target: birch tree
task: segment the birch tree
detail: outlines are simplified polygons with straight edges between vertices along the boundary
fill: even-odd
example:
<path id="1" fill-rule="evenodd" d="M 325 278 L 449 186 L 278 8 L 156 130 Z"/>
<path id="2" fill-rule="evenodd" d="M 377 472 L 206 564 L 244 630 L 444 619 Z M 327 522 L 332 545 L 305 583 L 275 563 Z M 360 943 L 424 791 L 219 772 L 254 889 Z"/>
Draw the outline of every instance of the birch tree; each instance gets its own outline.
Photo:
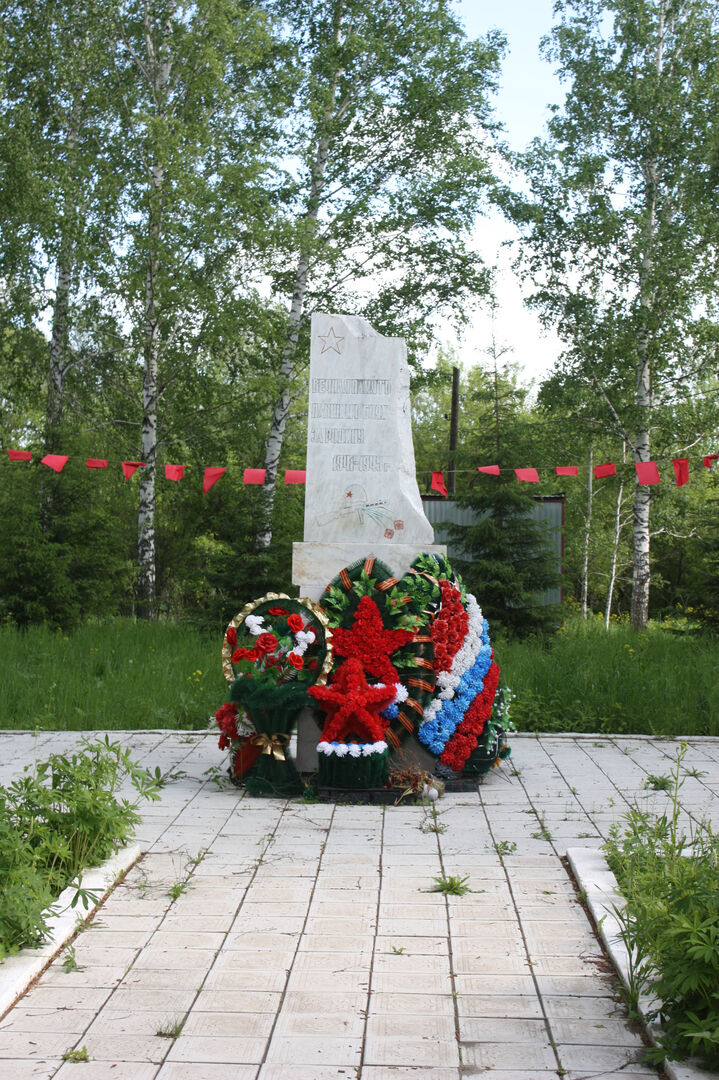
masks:
<path id="1" fill-rule="evenodd" d="M 226 0 L 127 0 L 118 8 L 116 78 L 120 88 L 132 72 L 133 87 L 120 97 L 120 120 L 127 162 L 122 197 L 124 219 L 116 272 L 106 285 L 123 318 L 131 321 L 129 345 L 142 372 L 142 395 L 137 453 L 142 463 L 138 516 L 139 599 L 141 612 L 151 619 L 156 614 L 156 556 L 155 525 L 158 454 L 163 440 L 162 401 L 187 379 L 213 332 L 232 332 L 227 313 L 237 309 L 236 291 L 252 291 L 247 252 L 263 223 L 270 202 L 264 179 L 269 144 L 273 141 L 272 95 L 261 93 L 262 78 L 278 80 L 271 64 L 273 44 L 264 14 L 253 6 Z M 234 331 L 239 337 L 245 328 L 236 324 Z"/>
<path id="2" fill-rule="evenodd" d="M 290 404 L 304 389 L 307 351 L 302 334 L 310 312 L 321 307 L 364 314 L 382 331 L 428 337 L 430 317 L 439 309 L 461 321 L 471 301 L 489 291 L 486 271 L 465 240 L 489 181 L 486 140 L 491 127 L 489 96 L 497 74 L 501 39 L 491 33 L 485 41 L 468 42 L 447 0 L 293 0 L 276 0 L 267 6 L 278 16 L 293 47 L 298 83 L 294 110 L 286 119 L 286 152 L 293 165 L 285 189 L 286 222 L 270 269 L 274 295 L 286 304 L 286 334 L 277 365 L 281 384 L 266 443 L 262 522 L 254 540 L 258 552 L 271 544 L 275 486 Z"/>
<path id="3" fill-rule="evenodd" d="M 509 200 L 510 213 L 526 230 L 524 270 L 536 284 L 535 302 L 568 343 L 565 366 L 604 398 L 604 414 L 639 463 L 652 459 L 653 416 L 657 407 L 688 395 L 716 353 L 717 196 L 717 116 L 719 112 L 719 14 L 711 0 L 559 0 L 555 8 L 560 20 L 544 48 L 569 86 L 563 108 L 554 111 L 546 141 L 536 141 L 521 159 L 533 198 Z M 633 554 L 631 624 L 636 629 L 647 627 L 650 581 L 650 488 L 636 483 L 633 506 Z"/>

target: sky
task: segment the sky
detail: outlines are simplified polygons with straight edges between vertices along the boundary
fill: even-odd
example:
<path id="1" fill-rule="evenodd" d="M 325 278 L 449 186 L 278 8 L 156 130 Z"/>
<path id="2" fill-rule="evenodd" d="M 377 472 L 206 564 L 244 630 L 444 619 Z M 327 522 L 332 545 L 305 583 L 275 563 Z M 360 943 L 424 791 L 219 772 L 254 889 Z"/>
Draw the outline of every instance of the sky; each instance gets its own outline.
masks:
<path id="1" fill-rule="evenodd" d="M 550 65 L 539 57 L 539 42 L 553 25 L 553 0 L 504 0 L 500 5 L 486 0 L 454 0 L 469 37 L 484 36 L 491 27 L 501 30 L 508 41 L 503 62 L 499 92 L 495 99 L 495 112 L 505 129 L 504 138 L 513 150 L 523 150 L 532 138 L 543 133 L 549 105 L 563 102 L 564 92 Z M 498 212 L 479 220 L 475 233 L 475 241 L 486 262 L 497 265 L 496 294 L 498 303 L 494 319 L 494 333 L 497 347 L 511 349 L 506 358 L 518 362 L 523 382 L 537 381 L 551 369 L 561 347 L 557 337 L 541 327 L 536 316 L 524 306 L 520 284 L 511 268 L 512 256 L 500 245 L 518 235 Z M 493 322 L 487 309 L 476 314 L 460 340 L 449 328 L 444 332 L 444 344 L 455 348 L 462 363 L 468 366 L 487 361 L 485 350 L 490 346 Z"/>

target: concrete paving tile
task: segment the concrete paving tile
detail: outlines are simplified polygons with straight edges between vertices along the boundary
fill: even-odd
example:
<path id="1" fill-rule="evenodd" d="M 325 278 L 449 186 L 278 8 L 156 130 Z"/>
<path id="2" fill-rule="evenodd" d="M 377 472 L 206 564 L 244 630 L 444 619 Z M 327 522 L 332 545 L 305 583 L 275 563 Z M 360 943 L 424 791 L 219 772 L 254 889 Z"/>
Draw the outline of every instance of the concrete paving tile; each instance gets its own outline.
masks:
<path id="1" fill-rule="evenodd" d="M 496 996 L 529 996 L 536 995 L 535 983 L 531 975 L 490 975 L 478 974 L 468 975 L 458 974 L 455 978 L 456 989 L 461 997 L 465 995 Z"/>
<path id="2" fill-rule="evenodd" d="M 235 950 L 228 947 L 220 952 L 214 965 L 214 970 L 221 971 L 240 967 L 245 970 L 287 971 L 292 965 L 293 951 L 288 950 L 268 952 L 266 953 L 253 951 Z"/>
<path id="3" fill-rule="evenodd" d="M 410 951 L 411 945 L 406 951 L 399 953 L 375 953 L 373 965 L 373 975 L 385 972 L 402 974 L 409 973 L 420 973 L 424 972 L 443 975 L 449 974 L 450 968 L 449 955 L 443 955 L 439 956 Z"/>
<path id="4" fill-rule="evenodd" d="M 434 1039 L 453 1043 L 456 1037 L 454 1016 L 448 1016 L 407 1013 L 378 1014 L 371 1008 L 367 1021 L 366 1038 L 392 1039 L 415 1039 L 419 1040 Z"/>
<path id="5" fill-rule="evenodd" d="M 40 1061 L 34 1061 L 28 1058 L 7 1058 L 2 1060 L 3 1075 L 10 1080 L 49 1080 L 58 1074 L 58 1070 L 62 1064 L 61 1058 L 53 1059 L 44 1059 Z"/>
<path id="6" fill-rule="evenodd" d="M 625 1019 L 626 1015 L 626 1009 L 618 997 L 577 995 L 559 996 L 543 995 L 542 1000 L 545 1011 L 549 1019 L 568 1020 Z"/>
<path id="7" fill-rule="evenodd" d="M 362 1070 L 362 1080 L 460 1080 L 460 1071 L 454 1068 L 428 1067 L 416 1067 L 364 1066 Z"/>
<path id="8" fill-rule="evenodd" d="M 355 1013 L 348 1011 L 339 1012 L 337 1011 L 312 1013 L 306 1012 L 301 1013 L 283 1008 L 278 1017 L 272 1040 L 286 1037 L 305 1036 L 352 1037 L 361 1039 L 364 1033 L 365 1021 L 364 1013 L 359 1010 Z"/>
<path id="9" fill-rule="evenodd" d="M 362 1037 L 329 1037 L 325 1035 L 307 1036 L 286 1036 L 272 1040 L 267 1052 L 266 1063 L 277 1065 L 325 1065 L 358 1066 L 360 1062 L 362 1049 Z"/>
<path id="10" fill-rule="evenodd" d="M 281 993 L 252 990 L 218 990 L 202 989 L 190 1003 L 197 1012 L 204 1013 L 229 1012 L 234 1013 L 275 1013 L 279 1007 L 281 999 Z"/>
<path id="11" fill-rule="evenodd" d="M 369 971 L 358 972 L 354 970 L 344 971 L 298 971 L 292 970 L 287 981 L 287 991 L 317 991 L 325 993 L 340 993 L 348 991 L 369 990 Z"/>
<path id="12" fill-rule="evenodd" d="M 166 1030 L 175 1023 L 184 1019 L 186 1010 L 176 1009 L 164 1006 L 164 1001 L 157 996 L 153 1009 L 143 1010 L 133 1007 L 128 1008 L 106 1007 L 97 1016 L 88 1029 L 87 1036 L 110 1035 L 120 1035 L 157 1036 L 159 1032 Z"/>
<path id="13" fill-rule="evenodd" d="M 76 963 L 81 966 L 107 966 L 126 969 L 134 962 L 141 952 L 141 948 L 112 948 L 94 947 L 92 942 L 86 942 L 81 938 L 77 938 L 74 943 Z"/>
<path id="14" fill-rule="evenodd" d="M 378 934 L 375 939 L 375 955 L 386 953 L 395 954 L 396 949 L 403 949 L 408 953 L 418 955 L 447 957 L 449 953 L 449 946 L 445 930 L 445 934 L 436 936 L 411 935 L 406 929 L 404 933 L 392 935 L 384 935 Z"/>
<path id="15" fill-rule="evenodd" d="M 372 992 L 369 1001 L 369 1013 L 375 1016 L 402 1014 L 430 1014 L 450 1018 L 454 1022 L 455 1008 L 455 1000 L 450 994 L 438 995 L 418 993 L 390 993 Z"/>
<path id="16" fill-rule="evenodd" d="M 305 1066 L 297 1066 L 269 1064 L 264 1064 L 258 1073 L 257 1080 L 356 1080 L 358 1069 L 354 1066 L 321 1066 L 317 1065 Z"/>
<path id="17" fill-rule="evenodd" d="M 497 1017 L 481 1018 L 459 1016 L 459 1035 L 461 1043 L 489 1041 L 497 1043 L 530 1043 L 536 1045 L 549 1042 L 549 1036 L 544 1019 L 504 1018 Z"/>
<path id="18" fill-rule="evenodd" d="M 29 1009 L 53 1009 L 74 1008 L 91 1010 L 96 1012 L 100 1009 L 111 993 L 110 988 L 44 986 L 41 982 L 31 988 L 25 996 L 19 1000 L 21 1007 Z"/>
<path id="19" fill-rule="evenodd" d="M 215 949 L 191 948 L 171 948 L 155 947 L 150 945 L 141 952 L 134 964 L 134 970 L 139 971 L 147 969 L 168 971 L 191 970 L 197 973 L 208 969 L 214 960 L 215 954 Z"/>
<path id="20" fill-rule="evenodd" d="M 257 1037 L 227 1036 L 188 1036 L 181 1034 L 174 1042 L 167 1056 L 168 1062 L 191 1062 L 202 1066 L 206 1063 L 222 1063 L 235 1065 L 250 1064 L 259 1065 L 263 1058 L 267 1042 L 267 1038 Z"/>
<path id="21" fill-rule="evenodd" d="M 300 933 L 274 932 L 249 932 L 243 929 L 241 918 L 238 918 L 226 939 L 224 947 L 234 951 L 257 952 L 279 952 L 294 953 L 300 938 Z"/>
<path id="22" fill-rule="evenodd" d="M 217 1011 L 200 1012 L 195 1006 L 188 1016 L 182 1029 L 183 1036 L 222 1036 L 269 1037 L 275 1021 L 275 1012 L 249 1012 Z"/>
<path id="23" fill-rule="evenodd" d="M 457 998 L 457 1010 L 460 1017 L 473 1018 L 497 1018 L 542 1019 L 542 1011 L 539 999 L 535 996 L 529 995 L 499 995 L 459 994 Z"/>
<path id="24" fill-rule="evenodd" d="M 475 956 L 453 953 L 452 962 L 452 968 L 457 975 L 530 975 L 531 971 L 527 958 L 510 954 L 502 956 L 488 956 L 481 954 Z"/>
<path id="25" fill-rule="evenodd" d="M 431 973 L 427 974 L 415 973 L 403 973 L 399 971 L 387 972 L 375 971 L 372 977 L 372 991 L 380 993 L 420 993 L 444 995 L 452 993 L 453 987 L 449 974 L 443 974 Z"/>
<path id="26" fill-rule="evenodd" d="M 130 989 L 139 988 L 161 990 L 180 990 L 199 989 L 205 974 L 205 970 L 181 969 L 154 969 L 150 968 L 142 969 L 135 965 L 126 974 L 121 985 Z"/>
<path id="27" fill-rule="evenodd" d="M 459 1067 L 459 1050 L 455 1041 L 447 1042 L 439 1042 L 430 1037 L 422 1037 L 368 1036 L 365 1041 L 364 1060 L 365 1065 L 386 1065 L 409 1066 L 413 1065 L 451 1067 Z"/>
<path id="28" fill-rule="evenodd" d="M 568 1070 L 583 1070 L 585 1074 L 589 1072 L 611 1071 L 622 1070 L 620 1076 L 625 1077 L 625 1067 L 631 1064 L 640 1065 L 640 1059 L 644 1048 L 641 1043 L 634 1047 L 585 1044 L 557 1044 L 557 1052 L 563 1067 Z"/>
<path id="29" fill-rule="evenodd" d="M 165 1062 L 156 1075 L 156 1080 L 256 1080 L 258 1069 L 257 1065 L 219 1064 L 203 1062 L 201 1075 L 196 1064 L 180 1062 Z"/>
<path id="30" fill-rule="evenodd" d="M 0 1034 L 7 1032 L 25 1033 L 44 1032 L 58 1032 L 64 1034 L 80 1034 L 86 1030 L 93 1021 L 96 1015 L 94 1010 L 63 1008 L 59 1010 L 49 1008 L 43 1009 L 27 1009 L 20 1005 L 13 1008 L 0 1023 Z"/>
<path id="31" fill-rule="evenodd" d="M 352 952 L 326 951 L 324 952 L 313 952 L 297 953 L 292 968 L 293 973 L 322 972 L 356 972 L 361 975 L 368 970 L 369 964 L 363 964 L 362 959 Z"/>
<path id="32" fill-rule="evenodd" d="M 626 1068 L 623 1067 L 620 1072 L 615 1071 L 603 1072 L 592 1074 L 591 1080 L 616 1080 L 620 1077 L 624 1080 L 656 1080 L 659 1075 L 657 1071 L 650 1069 L 648 1066 L 643 1068 L 639 1065 Z M 586 1073 L 582 1068 L 566 1070 L 565 1080 L 586 1080 Z"/>
<path id="33" fill-rule="evenodd" d="M 369 935 L 357 935 L 349 934 L 342 940 L 343 950 L 364 958 L 370 956 L 373 951 L 373 938 Z M 298 938 L 297 954 L 312 952 L 316 950 L 323 951 L 327 949 L 328 941 L 326 937 L 321 935 L 305 934 Z"/>
<path id="34" fill-rule="evenodd" d="M 101 988 L 112 989 L 120 983 L 127 969 L 126 965 L 114 967 L 91 965 L 85 965 L 79 970 L 66 972 L 61 962 L 55 962 L 43 974 L 42 982 L 43 986 L 54 986 L 68 988 L 76 987 Z"/>
<path id="35" fill-rule="evenodd" d="M 78 1064 L 67 1062 L 53 1075 L 60 1080 L 78 1080 L 79 1076 L 84 1080 L 153 1080 L 157 1073 L 157 1064 L 143 1064 L 137 1061 L 127 1062 L 100 1062 L 90 1061 L 82 1063 L 82 1073 L 78 1074 Z M 13 1073 L 12 1080 L 18 1080 Z"/>
<path id="36" fill-rule="evenodd" d="M 553 1039 L 556 1043 L 624 1047 L 641 1047 L 643 1043 L 641 1037 L 626 1018 L 581 1018 L 561 1019 L 551 1016 L 549 1021 Z"/>
<path id="37" fill-rule="evenodd" d="M 487 1041 L 475 1042 L 466 1042 L 462 1044 L 462 1056 L 464 1065 L 474 1066 L 486 1070 L 502 1070 L 523 1070 L 527 1072 L 537 1070 L 553 1070 L 556 1076 L 557 1061 L 554 1052 L 545 1039 L 537 1044 Z"/>
<path id="38" fill-rule="evenodd" d="M 366 991 L 348 991 L 336 993 L 328 993 L 317 990 L 313 991 L 289 991 L 285 994 L 282 1004 L 282 1013 L 289 1015 L 300 1015 L 305 1013 L 313 1015 L 325 1012 L 358 1014 L 366 1010 L 368 996 Z"/>
<path id="39" fill-rule="evenodd" d="M 442 934 L 446 934 L 447 926 L 446 914 L 439 915 L 435 918 L 427 919 L 415 918 L 408 914 L 401 918 L 390 918 L 380 914 L 377 926 L 377 933 L 386 936 L 397 934 L 403 934 L 428 937 Z"/>
<path id="40" fill-rule="evenodd" d="M 167 930 L 163 929 L 155 932 L 150 939 L 152 948 L 197 949 L 210 949 L 214 950 L 222 946 L 225 940 L 225 934 L 221 932 Z"/>
<path id="41" fill-rule="evenodd" d="M 164 1060 L 173 1041 L 153 1034 L 134 1034 L 114 1035 L 107 1032 L 87 1033 L 81 1037 L 81 1044 L 86 1047 L 89 1059 L 98 1062 L 149 1062 L 159 1064 Z"/>

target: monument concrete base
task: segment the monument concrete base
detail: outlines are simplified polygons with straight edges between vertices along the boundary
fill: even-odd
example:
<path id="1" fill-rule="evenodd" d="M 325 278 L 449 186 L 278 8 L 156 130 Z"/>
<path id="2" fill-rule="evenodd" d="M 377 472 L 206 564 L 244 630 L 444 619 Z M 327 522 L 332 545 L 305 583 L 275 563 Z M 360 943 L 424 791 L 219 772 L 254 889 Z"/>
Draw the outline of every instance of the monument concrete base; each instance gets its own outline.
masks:
<path id="1" fill-rule="evenodd" d="M 446 556 L 446 545 L 425 545 L 419 550 L 416 545 L 392 543 L 377 544 L 337 542 L 293 542 L 292 582 L 299 587 L 301 596 L 318 601 L 329 583 L 344 567 L 372 555 L 387 565 L 394 576 L 401 578 L 408 570 L 420 551 Z"/>

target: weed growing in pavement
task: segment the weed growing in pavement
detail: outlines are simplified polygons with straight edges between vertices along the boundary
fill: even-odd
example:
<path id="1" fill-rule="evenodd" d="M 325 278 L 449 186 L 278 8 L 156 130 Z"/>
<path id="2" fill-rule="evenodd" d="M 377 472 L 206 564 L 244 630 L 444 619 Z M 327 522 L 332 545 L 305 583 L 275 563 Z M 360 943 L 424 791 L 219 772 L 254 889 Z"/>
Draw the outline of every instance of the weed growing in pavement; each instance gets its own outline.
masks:
<path id="1" fill-rule="evenodd" d="M 462 877 L 455 875 L 445 876 L 437 876 L 433 878 L 435 885 L 429 892 L 439 892 L 448 895 L 462 895 L 473 890 L 465 883 L 469 880 L 468 876 Z"/>
<path id="2" fill-rule="evenodd" d="M 511 855 L 515 853 L 517 848 L 517 842 L 506 840 L 496 842 L 492 845 L 496 853 L 501 856 L 506 855 Z"/>
<path id="3" fill-rule="evenodd" d="M 82 970 L 80 966 L 77 962 L 75 950 L 74 946 L 69 946 L 66 951 L 62 961 L 62 967 L 66 974 Z"/>
<path id="4" fill-rule="evenodd" d="M 165 1021 L 155 1033 L 155 1036 L 174 1039 L 178 1037 L 181 1032 L 185 1022 L 185 1017 Z"/>
<path id="5" fill-rule="evenodd" d="M 687 836 L 678 829 L 681 812 L 679 797 L 684 780 L 682 762 L 688 748 L 682 743 L 672 771 L 668 808 L 658 816 L 635 805 L 623 816 L 622 827 L 614 824 L 604 850 L 626 901 L 624 908 L 615 912 L 628 953 L 634 956 L 634 979 L 630 989 L 630 1004 L 644 988 L 662 1004 L 650 1019 L 660 1016 L 663 1030 L 656 1047 L 646 1052 L 652 1063 L 695 1056 L 706 1069 L 719 1068 L 719 1001 L 716 990 L 719 980 L 719 891 L 716 886 L 719 861 L 719 838 L 706 821 L 698 825 Z"/>
<path id="6" fill-rule="evenodd" d="M 83 1045 L 80 1049 L 67 1051 L 60 1056 L 63 1061 L 74 1063 L 89 1062 L 89 1057 L 86 1047 Z"/>
<path id="7" fill-rule="evenodd" d="M 668 775 L 659 775 L 649 774 L 644 783 L 644 788 L 657 791 L 669 791 L 672 787 L 672 777 Z"/>
<path id="8" fill-rule="evenodd" d="M 425 813 L 422 821 L 419 826 L 420 831 L 424 833 L 431 833 L 442 834 L 446 832 L 449 826 L 447 824 L 440 821 L 440 816 L 435 804 L 427 802 L 425 804 Z"/>
<path id="9" fill-rule="evenodd" d="M 396 955 L 400 955 L 405 953 L 405 947 L 398 946 L 392 945 L 391 947 L 392 953 Z"/>
<path id="10" fill-rule="evenodd" d="M 544 814 L 537 814 L 539 825 L 539 829 L 531 834 L 532 838 L 545 840 L 552 843 L 553 837 L 546 825 Z"/>

